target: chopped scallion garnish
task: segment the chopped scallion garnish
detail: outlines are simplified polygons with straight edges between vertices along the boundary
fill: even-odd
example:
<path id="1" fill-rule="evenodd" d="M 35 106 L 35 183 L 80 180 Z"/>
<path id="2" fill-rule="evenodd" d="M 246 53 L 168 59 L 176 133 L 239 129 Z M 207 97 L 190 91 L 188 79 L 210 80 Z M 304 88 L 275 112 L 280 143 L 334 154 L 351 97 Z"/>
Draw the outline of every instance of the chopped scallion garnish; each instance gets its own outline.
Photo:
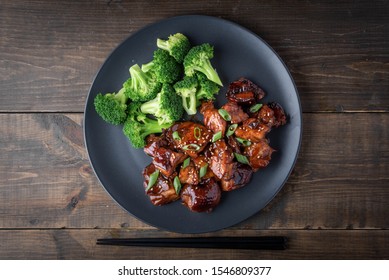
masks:
<path id="1" fill-rule="evenodd" d="M 183 150 L 190 151 L 196 151 L 200 150 L 200 146 L 196 144 L 192 143 L 187 145 L 186 145 L 182 147 Z"/>
<path id="2" fill-rule="evenodd" d="M 157 170 L 151 174 L 149 178 L 148 187 L 147 185 L 146 191 L 148 191 L 151 187 L 155 186 L 154 185 L 157 181 L 159 174 L 159 170 Z"/>
<path id="3" fill-rule="evenodd" d="M 186 158 L 188 159 L 185 159 L 182 165 L 182 168 L 185 168 L 189 165 L 190 161 L 190 157 Z"/>
<path id="4" fill-rule="evenodd" d="M 232 135 L 233 135 L 238 126 L 238 124 L 233 124 L 229 126 L 227 132 L 226 131 L 226 136 L 228 137 Z"/>
<path id="5" fill-rule="evenodd" d="M 212 138 L 212 142 L 215 142 L 221 139 L 222 137 L 222 132 L 220 131 L 216 133 L 215 133 Z"/>
<path id="6" fill-rule="evenodd" d="M 251 141 L 249 141 L 249 140 L 237 137 L 235 139 L 241 144 L 245 146 L 249 146 L 251 145 Z"/>
<path id="7" fill-rule="evenodd" d="M 207 172 L 208 164 L 205 165 L 201 167 L 199 173 L 199 177 L 201 178 L 205 176 Z"/>
<path id="8" fill-rule="evenodd" d="M 249 162 L 246 156 L 236 153 L 234 153 L 235 157 L 237 160 L 239 162 L 243 164 L 249 164 Z"/>
<path id="9" fill-rule="evenodd" d="M 195 127 L 194 130 L 194 136 L 198 141 L 201 137 L 201 129 L 199 127 Z"/>
<path id="10" fill-rule="evenodd" d="M 259 104 L 256 104 L 250 107 L 249 111 L 252 113 L 256 113 L 263 105 L 261 103 L 257 103 Z"/>
<path id="11" fill-rule="evenodd" d="M 224 120 L 229 121 L 231 121 L 231 117 L 229 113 L 224 109 L 219 109 L 218 112 Z"/>
<path id="12" fill-rule="evenodd" d="M 178 176 L 177 176 L 174 178 L 173 185 L 176 192 L 176 194 L 180 194 L 179 193 L 181 189 L 181 183 Z"/>
<path id="13" fill-rule="evenodd" d="M 181 140 L 181 138 L 178 133 L 178 131 L 174 131 L 172 134 L 173 139 L 176 140 Z"/>

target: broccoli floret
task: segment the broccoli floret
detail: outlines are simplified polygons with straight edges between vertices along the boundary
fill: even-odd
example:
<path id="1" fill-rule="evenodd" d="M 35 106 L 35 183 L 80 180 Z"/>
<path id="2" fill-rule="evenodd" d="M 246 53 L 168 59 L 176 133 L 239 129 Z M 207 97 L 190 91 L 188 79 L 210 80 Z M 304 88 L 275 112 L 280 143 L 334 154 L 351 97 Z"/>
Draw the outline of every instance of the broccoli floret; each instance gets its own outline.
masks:
<path id="1" fill-rule="evenodd" d="M 145 72 L 140 68 L 138 64 L 134 64 L 136 65 L 131 66 L 129 70 L 131 77 L 125 82 L 123 86 L 126 91 L 126 95 L 133 101 L 148 101 L 156 97 L 157 93 L 161 90 L 162 84 L 158 81 L 157 81 L 155 73 L 152 71 Z"/>
<path id="2" fill-rule="evenodd" d="M 177 94 L 179 94 L 182 98 L 182 102 L 184 109 L 187 113 L 189 115 L 193 115 L 197 113 L 196 106 L 197 102 L 196 97 L 198 82 L 195 76 L 190 77 L 185 75 L 184 79 L 178 82 L 174 85 L 174 88 Z"/>
<path id="3" fill-rule="evenodd" d="M 200 101 L 203 100 L 210 100 L 215 99 L 215 94 L 217 94 L 218 93 L 220 89 L 219 85 L 207 79 L 207 77 L 203 74 L 199 72 L 196 74 L 199 85 L 198 88 L 196 95 L 197 103 L 197 105 L 200 105 Z"/>
<path id="4" fill-rule="evenodd" d="M 146 64 L 142 65 L 142 70 L 148 72 L 152 70 L 155 73 L 157 81 L 164 83 L 168 83 L 172 84 L 180 79 L 182 75 L 182 65 L 177 62 L 173 57 L 169 55 L 169 52 L 161 49 L 157 49 L 154 53 L 153 60 Z"/>
<path id="5" fill-rule="evenodd" d="M 114 125 L 118 125 L 124 123 L 126 119 L 127 115 L 127 104 L 128 98 L 125 94 L 124 87 L 117 93 L 97 94 L 94 100 L 94 104 L 96 112 L 107 122 Z"/>
<path id="6" fill-rule="evenodd" d="M 158 94 L 156 98 L 147 102 L 143 103 L 141 107 L 141 111 L 145 114 L 151 114 L 155 116 L 158 120 L 159 124 L 173 123 L 174 121 L 178 121 L 182 116 L 184 111 L 182 103 L 182 100 L 180 96 L 176 94 L 173 88 L 170 84 L 163 84 L 161 91 Z"/>
<path id="7" fill-rule="evenodd" d="M 169 128 L 170 124 L 159 124 L 157 120 L 148 117 L 140 111 L 141 103 L 137 102 L 132 102 L 129 107 L 129 114 L 127 119 L 124 124 L 123 128 L 123 132 L 130 141 L 134 148 L 143 148 L 146 144 L 146 137 L 153 133 L 161 133 L 163 129 Z"/>
<path id="8" fill-rule="evenodd" d="M 157 40 L 157 46 L 162 49 L 168 51 L 170 55 L 174 57 L 178 63 L 182 63 L 191 46 L 189 39 L 184 35 L 180 33 L 177 33 L 173 35 L 169 35 L 168 40 L 163 40 L 159 38 Z"/>
<path id="9" fill-rule="evenodd" d="M 141 121 L 147 117 L 146 114 L 142 113 L 140 108 L 142 104 L 142 102 L 131 102 L 128 106 L 127 112 L 128 112 L 127 120 Z"/>
<path id="10" fill-rule="evenodd" d="M 209 80 L 210 80 L 221 86 L 223 85 L 216 71 L 212 66 L 210 60 L 213 56 L 213 46 L 207 43 L 205 43 L 194 47 L 190 49 L 183 62 L 185 74 L 188 76 L 193 76 L 196 71 L 205 74 Z"/>

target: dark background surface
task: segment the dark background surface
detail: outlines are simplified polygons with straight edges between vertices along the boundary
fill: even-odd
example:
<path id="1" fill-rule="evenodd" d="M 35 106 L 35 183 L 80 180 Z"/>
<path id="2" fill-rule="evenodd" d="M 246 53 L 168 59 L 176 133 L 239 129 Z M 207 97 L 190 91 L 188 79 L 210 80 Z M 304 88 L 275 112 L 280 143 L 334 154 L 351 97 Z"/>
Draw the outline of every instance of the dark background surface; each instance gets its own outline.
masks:
<path id="1" fill-rule="evenodd" d="M 388 211 L 389 187 L 389 3 L 384 1 L 199 1 L 190 3 L 177 1 L 2 1 L 0 7 L 0 259 L 7 259 L 214 259 L 385 259 L 389 257 Z M 124 248 L 95 246 L 95 239 L 107 237 L 173 237 L 182 235 L 156 229 L 130 216 L 115 203 L 99 184 L 89 164 L 83 138 L 83 113 L 88 90 L 100 66 L 115 47 L 130 35 L 147 25 L 173 16 L 190 14 L 210 15 L 235 22 L 257 34 L 273 47 L 287 65 L 298 89 L 302 105 L 304 134 L 298 161 L 286 185 L 265 209 L 242 223 L 224 230 L 199 236 L 222 236 L 287 235 L 290 247 L 285 251 L 254 251 L 235 250 Z"/>

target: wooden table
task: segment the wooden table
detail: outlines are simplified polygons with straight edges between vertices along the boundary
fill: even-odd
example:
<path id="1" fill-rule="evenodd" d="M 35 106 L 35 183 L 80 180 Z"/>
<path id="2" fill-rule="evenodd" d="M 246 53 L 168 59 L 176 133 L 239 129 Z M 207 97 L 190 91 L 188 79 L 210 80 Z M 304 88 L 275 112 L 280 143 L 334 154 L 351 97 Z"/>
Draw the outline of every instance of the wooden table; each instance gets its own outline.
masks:
<path id="1" fill-rule="evenodd" d="M 389 3 L 385 1 L 196 1 L 86 1 L 1 0 L 0 8 L 0 259 L 11 259 L 264 259 L 389 259 Z M 301 151 L 295 168 L 284 188 L 265 209 L 247 220 L 231 228 L 202 236 L 287 235 L 290 247 L 284 251 L 259 251 L 192 249 L 159 249 L 95 246 L 96 239 L 107 237 L 176 237 L 182 235 L 163 231 L 144 224 L 121 209 L 100 186 L 90 166 L 83 140 L 82 124 L 85 101 L 94 76 L 105 59 L 120 42 L 146 25 L 169 17 L 187 14 L 204 14 L 231 20 L 253 31 L 269 43 L 286 63 L 297 85 L 302 103 L 304 132 Z"/>

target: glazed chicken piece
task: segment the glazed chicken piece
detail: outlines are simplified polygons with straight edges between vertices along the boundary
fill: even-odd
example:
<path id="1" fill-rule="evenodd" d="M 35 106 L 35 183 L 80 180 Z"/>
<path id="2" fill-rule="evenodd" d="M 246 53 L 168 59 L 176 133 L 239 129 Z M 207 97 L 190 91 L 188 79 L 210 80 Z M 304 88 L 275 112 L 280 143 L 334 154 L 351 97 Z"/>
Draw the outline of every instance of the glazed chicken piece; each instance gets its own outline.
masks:
<path id="1" fill-rule="evenodd" d="M 183 153 L 174 151 L 174 149 L 166 138 L 164 134 L 160 136 L 150 135 L 147 139 L 147 143 L 144 148 L 144 152 L 152 158 L 152 162 L 160 171 L 164 175 L 168 177 L 174 172 L 177 167 L 187 156 Z"/>
<path id="2" fill-rule="evenodd" d="M 269 106 L 274 112 L 274 120 L 273 127 L 278 127 L 286 124 L 286 115 L 281 105 L 275 102 L 273 102 L 269 104 Z"/>
<path id="3" fill-rule="evenodd" d="M 159 173 L 156 183 L 150 188 L 145 192 L 149 197 L 151 201 L 154 205 L 162 205 L 170 203 L 179 199 L 179 195 L 177 194 L 173 185 L 173 177 L 168 178 Z M 146 167 L 143 171 L 144 182 L 143 184 L 146 191 L 150 179 L 150 175 L 154 173 L 157 169 L 152 163 Z"/>
<path id="4" fill-rule="evenodd" d="M 215 176 L 208 166 L 207 158 L 203 155 L 199 155 L 199 156 L 195 158 L 191 158 L 188 165 L 185 167 L 181 167 L 179 174 L 179 178 L 181 183 L 184 184 L 188 184 L 197 185 L 200 181 L 201 180 L 207 179 Z"/>
<path id="5" fill-rule="evenodd" d="M 226 180 L 224 179 L 220 181 L 221 187 L 223 191 L 231 191 L 242 187 L 249 183 L 252 177 L 253 171 L 251 167 L 245 164 L 239 163 L 240 162 L 235 162 L 232 167 L 232 175 L 230 179 Z"/>
<path id="6" fill-rule="evenodd" d="M 265 138 L 266 134 L 271 130 L 269 126 L 261 122 L 261 120 L 257 118 L 250 118 L 245 121 L 240 126 L 239 125 L 235 131 L 235 135 L 240 138 L 250 140 L 248 141 L 254 142 L 258 142 Z"/>
<path id="7" fill-rule="evenodd" d="M 228 100 L 232 102 L 238 103 L 240 105 L 248 106 L 256 104 L 261 99 L 265 96 L 265 92 L 257 85 L 251 81 L 245 78 L 241 78 L 236 81 L 231 83 L 228 88 L 226 95 Z"/>
<path id="8" fill-rule="evenodd" d="M 187 156 L 183 153 L 179 152 L 176 152 L 168 148 L 162 147 L 160 147 L 154 151 L 154 155 L 152 158 L 152 162 L 155 166 L 157 168 L 161 171 L 161 173 L 167 177 L 171 176 L 175 170 L 178 165 L 184 161 Z"/>
<path id="9" fill-rule="evenodd" d="M 199 111 L 204 117 L 204 118 L 203 122 L 206 127 L 214 133 L 221 131 L 223 137 L 225 135 L 226 127 L 227 127 L 227 123 L 222 117 L 219 113 L 217 109 L 216 110 L 212 101 L 207 101 L 202 103 Z"/>
<path id="10" fill-rule="evenodd" d="M 231 117 L 231 123 L 234 124 L 236 123 L 240 123 L 248 119 L 249 117 L 243 110 L 241 106 L 234 102 L 227 102 L 226 104 L 222 106 L 222 109 L 226 110 L 228 112 Z"/>
<path id="11" fill-rule="evenodd" d="M 197 157 L 199 153 L 201 153 L 210 141 L 212 137 L 212 133 L 202 124 L 188 121 L 184 122 L 180 122 L 176 123 L 166 130 L 165 134 L 168 141 L 173 145 L 175 149 L 181 151 L 187 155 L 191 157 Z"/>
<path id="12" fill-rule="evenodd" d="M 205 171 L 201 171 L 202 168 L 206 168 L 205 172 L 204 174 L 200 174 L 202 175 L 200 179 L 202 180 L 210 178 L 215 176 L 215 175 L 209 167 L 209 164 L 207 158 L 203 155 L 201 155 L 196 158 L 193 158 L 193 160 L 199 175 L 200 173 Z"/>
<path id="13" fill-rule="evenodd" d="M 255 143 L 253 143 L 249 146 L 245 148 L 245 154 L 247 157 L 251 167 L 255 171 L 262 168 L 266 167 L 269 163 L 271 159 L 272 154 L 275 150 L 269 146 L 268 142 L 265 138 L 260 141 Z"/>
<path id="14" fill-rule="evenodd" d="M 189 163 L 186 167 L 181 167 L 180 171 L 179 172 L 179 179 L 182 185 L 183 184 L 187 184 L 196 185 L 198 184 L 200 180 L 199 176 L 199 172 L 194 163 L 191 159 Z"/>
<path id="15" fill-rule="evenodd" d="M 164 135 L 157 136 L 153 134 L 150 134 L 146 139 L 146 145 L 144 148 L 144 152 L 151 157 L 153 157 L 156 155 L 159 148 L 164 147 L 169 148 L 169 143 Z"/>
<path id="16" fill-rule="evenodd" d="M 242 153 L 241 148 L 241 146 L 234 136 L 231 136 L 227 137 L 227 142 L 228 144 L 231 148 L 234 153 L 242 154 L 240 153 Z"/>
<path id="17" fill-rule="evenodd" d="M 209 163 L 209 167 L 217 178 L 220 180 L 223 179 L 230 179 L 232 175 L 232 172 L 234 156 L 232 149 L 226 143 L 223 139 L 221 139 L 211 144 L 207 154 L 208 159 Z"/>
<path id="18" fill-rule="evenodd" d="M 210 212 L 219 204 L 221 195 L 221 190 L 217 182 L 212 178 L 208 178 L 210 179 L 203 180 L 197 185 L 185 184 L 181 192 L 181 199 L 184 205 L 186 205 L 191 211 L 198 212 Z"/>
<path id="19" fill-rule="evenodd" d="M 251 117 L 258 118 L 261 122 L 265 124 L 271 128 L 274 127 L 278 127 L 285 124 L 286 122 L 286 117 L 283 108 L 277 103 L 273 102 L 266 105 L 266 104 L 262 106 L 260 110 L 256 113 L 251 115 Z"/>

